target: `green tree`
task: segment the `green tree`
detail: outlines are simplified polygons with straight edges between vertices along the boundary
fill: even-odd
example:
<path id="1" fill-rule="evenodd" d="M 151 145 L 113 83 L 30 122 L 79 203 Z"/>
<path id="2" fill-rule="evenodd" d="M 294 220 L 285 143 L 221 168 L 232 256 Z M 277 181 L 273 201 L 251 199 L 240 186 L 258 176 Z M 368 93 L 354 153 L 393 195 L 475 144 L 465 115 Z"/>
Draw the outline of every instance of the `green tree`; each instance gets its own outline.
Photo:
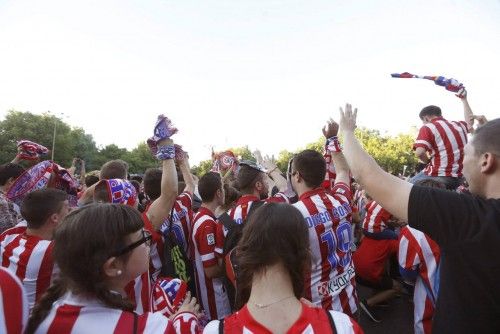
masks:
<path id="1" fill-rule="evenodd" d="M 160 165 L 158 161 L 152 155 L 147 144 L 145 143 L 139 143 L 138 146 L 131 151 L 126 153 L 123 159 L 129 163 L 129 172 L 134 174 L 135 173 L 140 173 L 140 174 L 144 173 L 146 169 L 150 168 L 159 167 Z"/>
<path id="2" fill-rule="evenodd" d="M 0 154 L 0 161 L 4 163 L 12 160 L 17 152 L 16 141 L 23 139 L 31 140 L 45 146 L 50 150 L 52 149 L 54 127 L 56 127 L 55 147 L 54 154 L 54 160 L 63 166 L 68 167 L 71 163 L 72 159 L 77 155 L 84 157 L 91 157 L 98 151 L 91 135 L 87 134 L 80 128 L 73 129 L 59 118 L 48 113 L 40 115 L 36 115 L 29 112 L 24 112 L 9 110 L 4 120 L 0 121 L 0 147 L 2 147 Z M 45 158 L 46 159 L 51 159 L 51 151 Z"/>
<path id="3" fill-rule="evenodd" d="M 203 176 L 205 174 L 210 171 L 213 165 L 213 163 L 211 159 L 206 160 L 202 161 L 197 165 L 192 167 L 192 172 L 199 177 Z"/>

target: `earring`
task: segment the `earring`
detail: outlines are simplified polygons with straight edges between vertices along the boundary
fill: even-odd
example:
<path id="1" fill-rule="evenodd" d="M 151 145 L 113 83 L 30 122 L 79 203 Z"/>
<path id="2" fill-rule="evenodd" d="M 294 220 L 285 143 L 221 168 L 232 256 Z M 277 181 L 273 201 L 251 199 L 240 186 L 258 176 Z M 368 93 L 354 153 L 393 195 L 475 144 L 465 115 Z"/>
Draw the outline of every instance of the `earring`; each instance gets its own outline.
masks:
<path id="1" fill-rule="evenodd" d="M 121 275 L 122 273 L 121 269 L 120 271 L 119 269 L 117 272 L 117 275 Z"/>

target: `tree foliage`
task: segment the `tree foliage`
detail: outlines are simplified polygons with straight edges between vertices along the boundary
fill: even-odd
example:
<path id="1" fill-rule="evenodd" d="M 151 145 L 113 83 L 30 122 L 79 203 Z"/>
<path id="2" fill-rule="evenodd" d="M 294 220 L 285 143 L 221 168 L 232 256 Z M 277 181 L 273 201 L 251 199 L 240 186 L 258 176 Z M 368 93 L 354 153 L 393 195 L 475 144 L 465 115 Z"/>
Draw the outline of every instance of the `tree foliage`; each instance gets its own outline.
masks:
<path id="1" fill-rule="evenodd" d="M 113 144 L 98 148 L 92 136 L 79 127 L 73 128 L 57 117 L 48 113 L 37 115 L 27 112 L 10 110 L 4 120 L 0 121 L 0 163 L 10 162 L 17 152 L 16 140 L 26 139 L 34 141 L 52 149 L 53 134 L 56 127 L 54 160 L 63 166 L 69 167 L 73 157 L 82 157 L 86 162 L 87 170 L 99 169 L 102 164 L 109 160 L 116 159 L 122 159 L 128 162 L 130 167 L 130 173 L 143 173 L 147 168 L 159 166 L 158 162 L 152 157 L 146 144 L 141 142 L 131 151 Z M 416 135 L 416 131 L 395 136 L 384 135 L 376 130 L 364 128 L 356 129 L 356 135 L 368 153 L 374 157 L 381 167 L 392 173 L 403 173 L 404 169 L 408 172 L 413 170 L 417 161 L 412 150 L 412 145 Z M 284 150 L 279 153 L 276 162 L 281 171 L 285 173 L 289 160 L 302 148 L 294 152 Z M 248 146 L 228 148 L 240 159 L 255 160 Z M 209 171 L 213 165 L 210 159 L 201 162 L 192 169 L 199 177 Z M 316 141 L 305 145 L 304 148 L 312 149 L 322 153 L 325 139 L 321 137 Z M 46 159 L 52 158 L 50 152 Z"/>

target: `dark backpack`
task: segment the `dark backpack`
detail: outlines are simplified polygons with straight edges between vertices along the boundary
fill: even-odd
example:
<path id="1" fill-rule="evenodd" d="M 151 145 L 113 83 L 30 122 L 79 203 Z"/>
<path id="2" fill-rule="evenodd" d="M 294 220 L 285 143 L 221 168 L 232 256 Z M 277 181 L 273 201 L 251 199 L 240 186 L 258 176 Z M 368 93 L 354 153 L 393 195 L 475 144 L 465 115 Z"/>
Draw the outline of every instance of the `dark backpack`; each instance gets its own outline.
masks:
<path id="1" fill-rule="evenodd" d="M 193 268 L 191 262 L 186 255 L 182 244 L 180 243 L 172 229 L 173 222 L 171 216 L 172 218 L 173 208 L 169 220 L 169 228 L 163 231 L 164 241 L 164 247 L 163 251 L 164 255 L 164 262 L 162 263 L 161 274 L 162 276 L 167 277 L 178 278 L 186 282 L 190 291 L 192 296 L 196 297 L 197 293 Z"/>
<path id="2" fill-rule="evenodd" d="M 232 310 L 234 310 L 237 298 L 235 286 L 230 276 L 229 278 L 228 272 L 231 271 L 234 273 L 234 281 L 237 282 L 238 272 L 238 264 L 236 252 L 233 252 L 242 236 L 244 224 L 252 214 L 255 211 L 265 203 L 264 201 L 254 201 L 251 206 L 246 218 L 241 224 L 236 223 L 227 213 L 223 213 L 217 220 L 222 223 L 226 229 L 228 231 L 224 240 L 223 250 L 224 260 L 223 266 L 226 270 L 223 282 L 226 289 Z"/>

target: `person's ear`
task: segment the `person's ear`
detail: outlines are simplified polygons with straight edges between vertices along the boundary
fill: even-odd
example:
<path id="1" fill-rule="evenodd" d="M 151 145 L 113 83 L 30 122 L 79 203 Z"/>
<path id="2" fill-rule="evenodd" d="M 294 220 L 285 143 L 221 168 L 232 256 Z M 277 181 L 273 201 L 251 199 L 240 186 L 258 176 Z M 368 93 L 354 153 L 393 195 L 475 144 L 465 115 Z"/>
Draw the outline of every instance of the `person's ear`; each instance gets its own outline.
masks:
<path id="1" fill-rule="evenodd" d="M 485 174 L 491 174 L 495 172 L 498 166 L 498 160 L 497 158 L 494 154 L 487 152 L 483 154 L 482 153 L 480 160 L 480 164 L 481 172 Z"/>
<path id="2" fill-rule="evenodd" d="M 103 265 L 103 271 L 106 276 L 110 278 L 118 278 L 123 272 L 123 266 L 121 261 L 116 257 L 110 257 Z"/>

